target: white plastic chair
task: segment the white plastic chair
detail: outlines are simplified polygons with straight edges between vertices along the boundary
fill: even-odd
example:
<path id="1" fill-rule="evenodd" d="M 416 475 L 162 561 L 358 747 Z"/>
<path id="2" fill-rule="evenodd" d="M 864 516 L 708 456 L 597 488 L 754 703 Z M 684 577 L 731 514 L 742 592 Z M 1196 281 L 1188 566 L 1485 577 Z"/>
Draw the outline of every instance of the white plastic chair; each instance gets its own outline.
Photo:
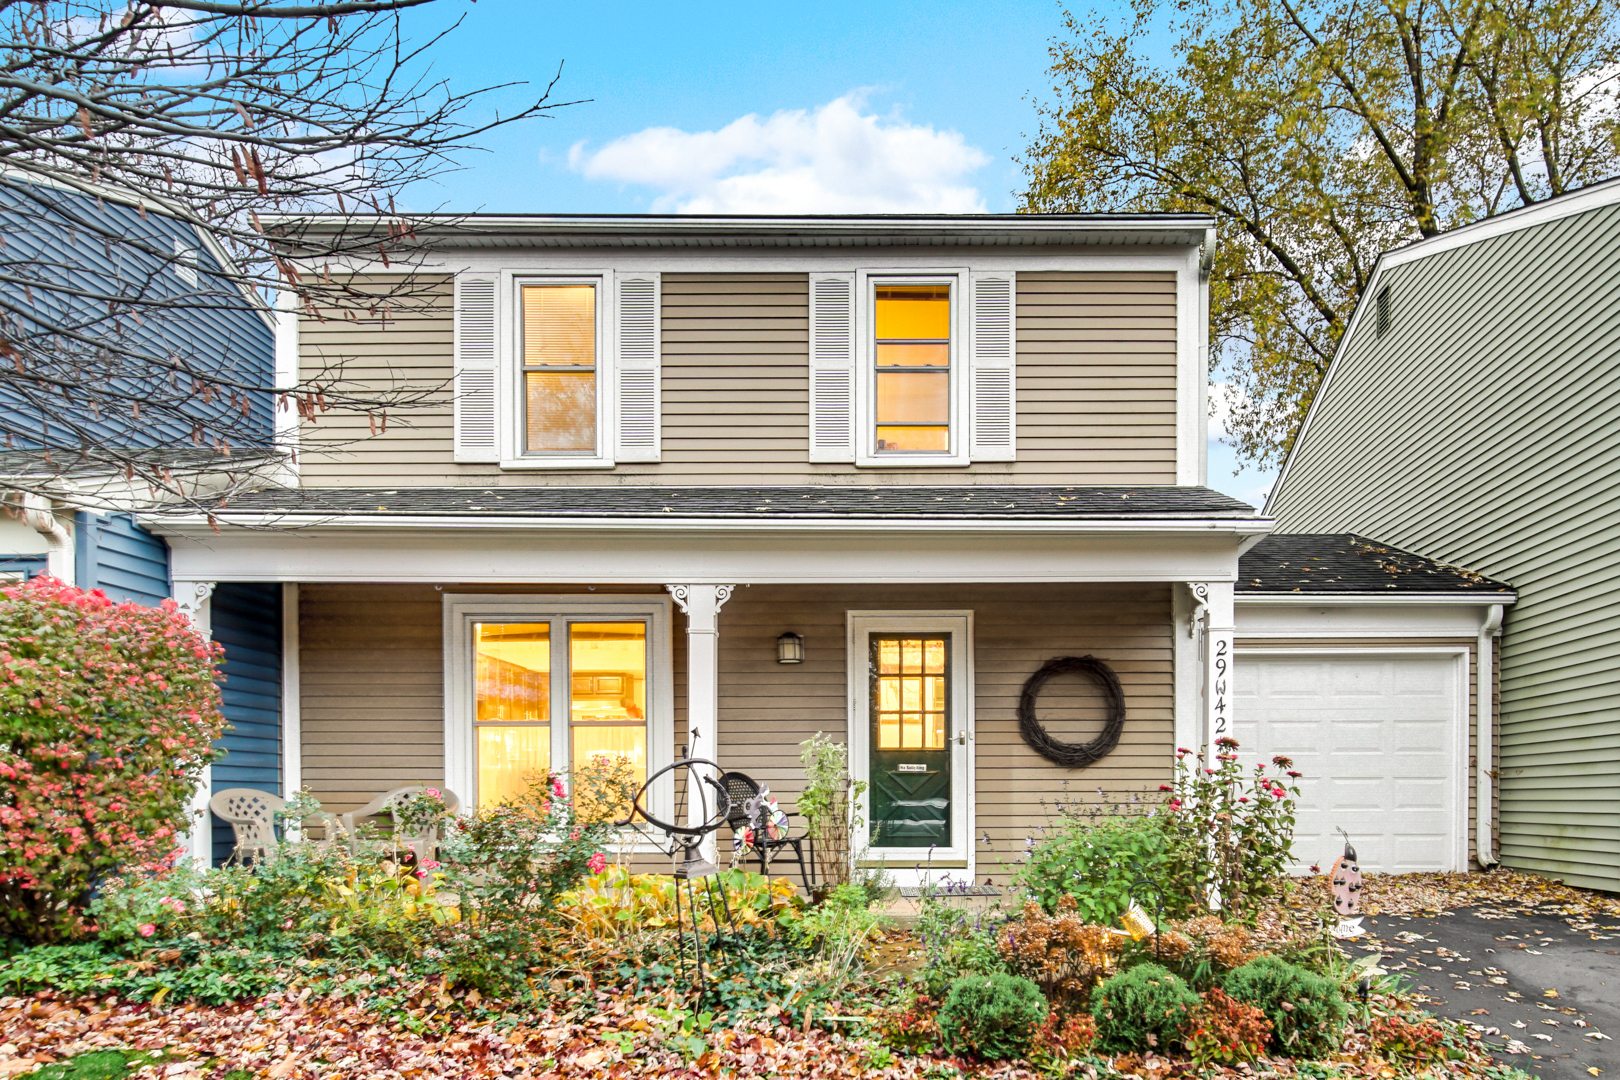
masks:
<path id="1" fill-rule="evenodd" d="M 340 819 L 353 847 L 358 824 L 366 819 L 387 815 L 399 807 L 421 797 L 427 788 L 421 785 L 412 785 L 395 789 L 377 796 L 360 809 L 342 815 Z M 407 833 L 396 827 L 391 836 L 395 847 L 406 847 L 414 853 L 418 861 L 434 858 L 438 845 L 438 829 L 428 824 L 414 834 Z M 459 811 L 460 805 L 458 797 L 447 789 L 439 787 L 440 797 L 451 813 Z"/>
<path id="2" fill-rule="evenodd" d="M 275 832 L 275 814 L 286 805 L 286 800 L 270 793 L 248 788 L 231 788 L 216 793 L 209 800 L 209 810 L 232 826 L 235 836 L 235 845 L 228 861 L 245 863 L 250 855 L 264 861 L 272 857 L 280 842 Z"/>

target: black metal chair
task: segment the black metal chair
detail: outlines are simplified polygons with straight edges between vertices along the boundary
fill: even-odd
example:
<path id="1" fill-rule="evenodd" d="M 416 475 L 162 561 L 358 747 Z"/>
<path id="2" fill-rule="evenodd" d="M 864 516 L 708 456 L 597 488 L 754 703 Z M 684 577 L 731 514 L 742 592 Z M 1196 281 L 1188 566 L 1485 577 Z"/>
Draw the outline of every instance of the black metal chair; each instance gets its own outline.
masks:
<path id="1" fill-rule="evenodd" d="M 813 842 L 807 834 L 788 835 L 775 839 L 766 839 L 764 823 L 768 810 L 761 798 L 761 784 L 741 772 L 724 772 L 720 778 L 720 784 L 729 796 L 730 806 L 727 822 L 736 838 L 742 839 L 746 830 L 752 830 L 752 841 L 744 840 L 744 844 L 758 861 L 761 873 L 768 873 L 770 864 L 781 862 L 797 865 L 807 892 L 815 875 Z M 794 854 L 791 858 L 778 854 L 788 849 Z M 790 821 L 796 815 L 788 814 Z"/>

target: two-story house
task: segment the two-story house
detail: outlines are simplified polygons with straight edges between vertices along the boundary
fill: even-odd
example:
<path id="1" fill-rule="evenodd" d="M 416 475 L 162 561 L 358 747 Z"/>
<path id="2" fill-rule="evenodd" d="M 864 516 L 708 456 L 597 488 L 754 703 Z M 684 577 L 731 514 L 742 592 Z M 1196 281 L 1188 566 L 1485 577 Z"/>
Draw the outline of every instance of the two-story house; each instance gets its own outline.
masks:
<path id="1" fill-rule="evenodd" d="M 284 372 L 438 391 L 440 407 L 387 418 L 312 410 L 294 433 L 299 485 L 241 497 L 208 519 L 152 519 L 170 545 L 177 594 L 198 600 L 230 583 L 279 588 L 283 599 L 283 781 L 343 810 L 401 784 L 444 783 L 471 806 L 501 800 L 529 775 L 607 751 L 651 772 L 686 751 L 764 780 L 789 804 L 800 785 L 799 743 L 819 730 L 848 740 L 854 773 L 873 785 L 865 816 L 872 857 L 984 876 L 1001 872 L 1048 821 L 1055 797 L 1154 791 L 1170 778 L 1175 752 L 1228 730 L 1238 556 L 1271 528 L 1253 509 L 1204 486 L 1209 220 L 1198 216 L 698 217 L 474 215 L 412 220 L 415 260 L 329 269 L 382 279 L 410 275 L 421 303 L 385 304 L 364 320 L 281 311 L 276 344 Z M 1080 770 L 1055 764 L 1022 737 L 1018 709 L 1024 685 L 1050 659 L 1093 656 L 1118 678 L 1119 703 L 1101 681 L 1069 674 L 1047 683 L 1031 714 L 1052 740 L 1099 745 L 1100 760 Z M 321 217 L 279 221 L 286 230 L 393 230 L 388 219 Z M 1117 703 L 1124 722 L 1111 746 L 1105 722 Z"/>

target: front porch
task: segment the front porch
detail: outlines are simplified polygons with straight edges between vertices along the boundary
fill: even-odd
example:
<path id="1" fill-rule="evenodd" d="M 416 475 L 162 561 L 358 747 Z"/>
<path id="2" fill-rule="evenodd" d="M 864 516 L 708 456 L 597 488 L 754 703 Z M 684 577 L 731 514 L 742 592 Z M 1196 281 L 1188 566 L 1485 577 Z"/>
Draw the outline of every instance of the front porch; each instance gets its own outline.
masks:
<path id="1" fill-rule="evenodd" d="M 616 521 L 328 518 L 289 529 L 224 527 L 222 534 L 160 521 L 174 552 L 176 582 L 203 616 L 213 582 L 278 579 L 284 596 L 281 789 L 309 787 L 327 808 L 342 813 L 389 789 L 418 783 L 449 787 L 469 806 L 497 799 L 524 772 L 566 767 L 597 751 L 619 752 L 650 773 L 686 751 L 766 783 L 790 812 L 804 783 L 799 744 L 820 731 L 848 745 L 853 776 L 874 783 L 862 809 L 871 854 L 911 878 L 920 863 L 960 881 L 1003 881 L 1062 801 L 1115 801 L 1153 792 L 1170 778 L 1176 747 L 1206 742 L 1227 730 L 1235 568 L 1241 547 L 1269 524 L 1231 511 L 1167 514 L 1138 492 L 1131 514 L 1023 521 L 998 506 L 973 519 L 801 521 L 773 515 L 739 524 L 650 517 Z M 1021 737 L 1017 709 L 1026 681 L 1052 658 L 1094 656 L 1118 677 L 1126 718 L 1116 746 L 1092 766 L 1066 769 L 1042 756 Z M 1100 685 L 1067 674 L 1041 692 L 1037 716 L 1055 740 L 1087 744 L 1101 733 L 1108 705 Z M 790 633 L 803 638 L 802 662 L 780 663 L 777 638 Z"/>

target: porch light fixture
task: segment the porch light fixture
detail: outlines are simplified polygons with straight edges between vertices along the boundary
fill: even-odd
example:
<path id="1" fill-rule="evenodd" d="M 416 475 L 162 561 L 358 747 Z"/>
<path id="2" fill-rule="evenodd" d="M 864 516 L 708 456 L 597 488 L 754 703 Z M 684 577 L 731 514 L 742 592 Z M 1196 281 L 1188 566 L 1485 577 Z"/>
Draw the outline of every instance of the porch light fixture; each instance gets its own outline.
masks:
<path id="1" fill-rule="evenodd" d="M 798 664 L 803 662 L 804 656 L 803 637 L 790 631 L 779 636 L 777 640 L 778 660 L 779 664 Z"/>

